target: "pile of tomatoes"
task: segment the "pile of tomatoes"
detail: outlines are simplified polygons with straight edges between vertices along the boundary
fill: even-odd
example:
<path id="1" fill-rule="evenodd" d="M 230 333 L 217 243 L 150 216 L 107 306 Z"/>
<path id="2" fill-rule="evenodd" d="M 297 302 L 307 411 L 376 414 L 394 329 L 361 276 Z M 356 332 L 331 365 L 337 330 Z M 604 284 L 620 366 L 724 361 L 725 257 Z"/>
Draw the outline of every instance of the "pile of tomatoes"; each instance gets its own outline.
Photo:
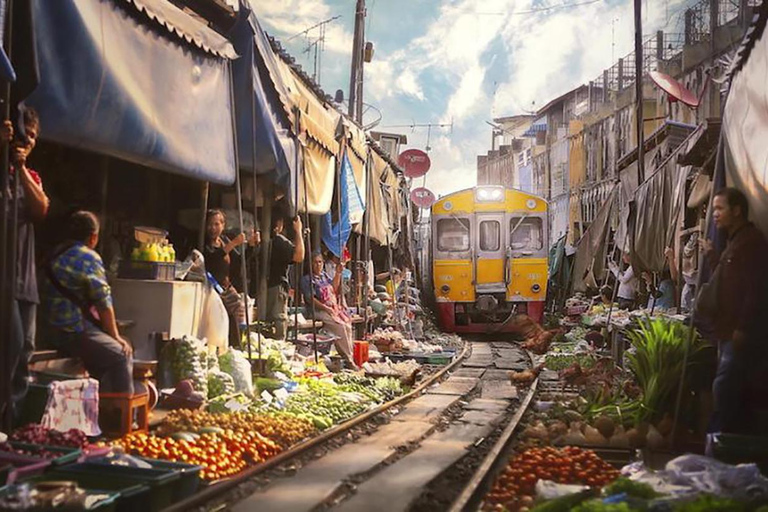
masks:
<path id="1" fill-rule="evenodd" d="M 255 432 L 237 432 L 228 429 L 222 433 L 203 434 L 191 441 L 183 439 L 179 440 L 169 437 L 161 437 L 138 432 L 130 434 L 115 442 L 114 445 L 122 447 L 125 452 L 133 455 L 203 466 L 200 476 L 203 480 L 212 481 L 233 476 L 250 466 L 264 461 L 279 453 L 280 449 L 277 444 Z"/>
<path id="2" fill-rule="evenodd" d="M 496 481 L 491 491 L 486 497 L 486 510 L 507 510 L 511 512 L 525 512 L 533 506 L 536 484 L 540 479 L 565 484 L 579 484 L 597 488 L 601 488 L 619 477 L 619 471 L 608 464 L 592 451 L 576 447 L 555 448 L 530 448 L 512 458 L 507 467 Z"/>

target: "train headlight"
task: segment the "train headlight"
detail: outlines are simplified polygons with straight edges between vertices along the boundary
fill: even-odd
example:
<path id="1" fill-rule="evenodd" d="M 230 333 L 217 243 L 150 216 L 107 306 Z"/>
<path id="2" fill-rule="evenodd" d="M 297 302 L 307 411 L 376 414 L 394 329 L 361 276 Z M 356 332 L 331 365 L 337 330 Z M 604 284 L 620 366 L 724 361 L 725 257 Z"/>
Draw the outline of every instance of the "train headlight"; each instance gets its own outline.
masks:
<path id="1" fill-rule="evenodd" d="M 450 286 L 446 284 L 443 284 L 440 289 L 442 293 L 447 295 L 450 291 Z"/>
<path id="2" fill-rule="evenodd" d="M 531 289 L 533 293 L 539 293 L 541 290 L 541 286 L 537 283 L 532 285 Z"/>
<path id="3" fill-rule="evenodd" d="M 489 202 L 498 201 L 502 200 L 504 196 L 504 192 L 503 188 L 499 187 L 479 187 L 476 192 L 476 197 L 477 201 L 482 202 Z"/>

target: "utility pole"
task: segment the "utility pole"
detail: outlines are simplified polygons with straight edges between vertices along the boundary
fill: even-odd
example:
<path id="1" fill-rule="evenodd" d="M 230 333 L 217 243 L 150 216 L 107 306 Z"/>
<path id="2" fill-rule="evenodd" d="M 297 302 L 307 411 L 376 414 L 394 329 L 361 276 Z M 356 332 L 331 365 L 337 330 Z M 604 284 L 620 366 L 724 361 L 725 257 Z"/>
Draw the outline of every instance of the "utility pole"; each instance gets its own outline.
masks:
<path id="1" fill-rule="evenodd" d="M 634 0 L 635 47 L 635 66 L 636 108 L 637 143 L 638 171 L 638 182 L 642 183 L 645 177 L 644 166 L 644 105 L 643 82 L 643 54 L 642 31 L 642 21 L 641 12 L 642 0 Z"/>
<path id="2" fill-rule="evenodd" d="M 349 108 L 348 113 L 351 118 L 359 123 L 362 123 L 363 97 L 363 83 L 364 73 L 363 69 L 364 55 L 365 27 L 365 21 L 366 11 L 365 0 L 357 0 L 356 6 L 354 36 L 351 67 L 349 94 Z"/>

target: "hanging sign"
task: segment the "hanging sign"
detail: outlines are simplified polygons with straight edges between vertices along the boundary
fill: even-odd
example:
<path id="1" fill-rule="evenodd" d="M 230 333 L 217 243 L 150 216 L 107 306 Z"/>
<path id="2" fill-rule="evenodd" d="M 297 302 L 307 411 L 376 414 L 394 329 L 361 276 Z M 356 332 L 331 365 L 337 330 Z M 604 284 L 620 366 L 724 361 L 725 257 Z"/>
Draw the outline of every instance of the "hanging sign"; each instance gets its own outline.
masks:
<path id="1" fill-rule="evenodd" d="M 409 178 L 417 178 L 426 175 L 430 168 L 431 164 L 429 156 L 424 151 L 417 149 L 408 149 L 399 155 L 398 161 L 398 165 L 404 169 L 405 176 Z"/>
<path id="2" fill-rule="evenodd" d="M 413 189 L 410 194 L 410 198 L 413 204 L 421 208 L 429 208 L 436 202 L 436 198 L 433 192 L 428 189 L 423 187 L 418 187 L 420 188 Z"/>

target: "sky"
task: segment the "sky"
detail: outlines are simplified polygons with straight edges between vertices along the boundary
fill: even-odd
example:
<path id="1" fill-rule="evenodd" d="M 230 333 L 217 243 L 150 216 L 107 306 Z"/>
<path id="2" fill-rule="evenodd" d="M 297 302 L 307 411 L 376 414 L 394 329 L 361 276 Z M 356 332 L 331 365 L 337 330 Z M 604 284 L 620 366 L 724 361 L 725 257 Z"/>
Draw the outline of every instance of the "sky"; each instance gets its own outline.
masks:
<path id="1" fill-rule="evenodd" d="M 486 123 L 494 118 L 522 114 L 541 108 L 550 100 L 601 75 L 602 71 L 633 50 L 634 38 L 632 0 L 367 0 L 366 39 L 375 45 L 373 61 L 365 65 L 364 103 L 374 106 L 365 113 L 364 124 L 382 118 L 375 130 L 407 134 L 409 147 L 426 149 L 429 129 L 401 127 L 416 124 L 447 124 L 453 127 L 432 128 L 429 138 L 431 165 L 425 185 L 439 195 L 476 185 L 476 158 L 490 149 L 491 127 Z M 279 39 L 311 76 L 314 70 L 314 52 L 305 53 L 306 46 L 320 36 L 318 28 L 293 38 L 318 22 L 341 16 L 326 26 L 320 85 L 332 96 L 340 88 L 347 98 L 356 0 L 259 0 L 253 3 L 265 29 Z M 642 0 L 644 40 L 659 29 L 671 33 L 682 33 L 683 7 L 694 0 Z"/>

